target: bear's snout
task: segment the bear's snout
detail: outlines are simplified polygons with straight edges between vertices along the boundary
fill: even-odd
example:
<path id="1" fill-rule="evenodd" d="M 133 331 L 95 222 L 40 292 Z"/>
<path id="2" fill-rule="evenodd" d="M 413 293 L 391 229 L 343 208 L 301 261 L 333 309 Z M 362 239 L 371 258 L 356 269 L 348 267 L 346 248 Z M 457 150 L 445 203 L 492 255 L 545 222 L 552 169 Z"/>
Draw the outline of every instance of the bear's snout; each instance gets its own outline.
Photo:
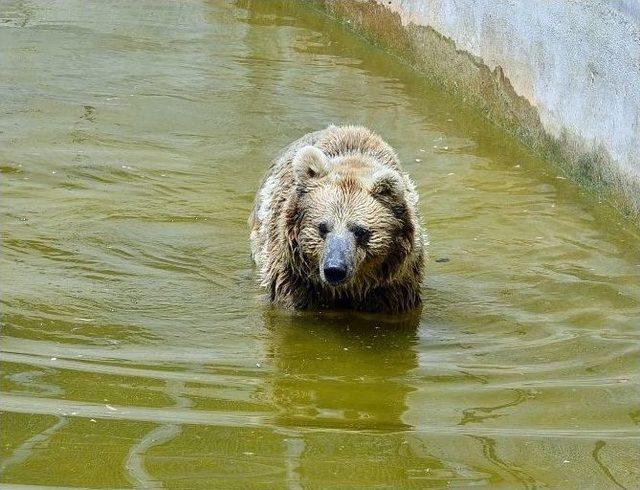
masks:
<path id="1" fill-rule="evenodd" d="M 336 233 L 334 232 L 327 235 L 326 240 L 324 257 L 321 266 L 322 278 L 331 285 L 338 285 L 346 281 L 351 275 L 353 271 L 355 254 L 355 245 L 354 240 L 350 233 Z"/>

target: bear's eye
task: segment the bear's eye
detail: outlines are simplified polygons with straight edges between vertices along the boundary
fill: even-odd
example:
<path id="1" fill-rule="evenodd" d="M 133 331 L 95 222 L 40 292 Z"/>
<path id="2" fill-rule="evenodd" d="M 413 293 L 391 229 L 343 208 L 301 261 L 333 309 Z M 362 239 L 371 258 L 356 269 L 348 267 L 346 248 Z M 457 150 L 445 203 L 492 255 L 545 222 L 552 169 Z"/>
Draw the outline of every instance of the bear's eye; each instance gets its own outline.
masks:
<path id="1" fill-rule="evenodd" d="M 328 223 L 324 222 L 320 222 L 318 225 L 318 230 L 322 238 L 325 238 L 326 236 L 329 232 L 329 227 Z"/>
<path id="2" fill-rule="evenodd" d="M 371 235 L 371 231 L 364 227 L 359 225 L 352 225 L 348 228 L 354 235 L 359 245 L 366 245 Z"/>

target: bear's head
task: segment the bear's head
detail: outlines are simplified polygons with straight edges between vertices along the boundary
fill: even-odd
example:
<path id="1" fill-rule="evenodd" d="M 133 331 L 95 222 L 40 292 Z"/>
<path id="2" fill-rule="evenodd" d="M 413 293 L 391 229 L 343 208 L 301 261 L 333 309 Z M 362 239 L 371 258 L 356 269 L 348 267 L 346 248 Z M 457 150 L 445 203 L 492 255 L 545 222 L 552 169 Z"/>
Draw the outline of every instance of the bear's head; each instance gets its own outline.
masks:
<path id="1" fill-rule="evenodd" d="M 372 155 L 356 153 L 331 157 L 315 146 L 305 146 L 298 151 L 293 159 L 293 170 L 297 193 L 295 228 L 295 240 L 297 251 L 310 280 L 315 280 L 330 288 L 371 287 L 389 282 L 401 272 L 416 243 L 416 215 L 417 195 L 410 180 L 397 169 L 382 164 Z"/>

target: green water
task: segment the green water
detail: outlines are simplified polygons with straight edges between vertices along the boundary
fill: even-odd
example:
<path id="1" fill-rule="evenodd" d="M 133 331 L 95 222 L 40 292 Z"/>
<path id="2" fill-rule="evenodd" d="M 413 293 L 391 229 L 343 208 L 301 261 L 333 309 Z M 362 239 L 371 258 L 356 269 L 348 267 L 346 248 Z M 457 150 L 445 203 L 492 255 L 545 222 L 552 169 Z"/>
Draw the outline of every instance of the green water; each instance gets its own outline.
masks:
<path id="1" fill-rule="evenodd" d="M 554 169 L 402 66 L 309 9 L 265 2 L 137 1 L 4 1 L 0 5 L 0 147 L 2 226 L 1 284 L 2 288 L 0 479 L 5 489 L 14 484 L 78 487 L 255 488 L 411 488 L 479 486 L 582 488 L 638 488 L 640 452 L 640 235 L 607 208 L 562 180 Z M 271 157 L 285 144 L 334 121 L 370 125 L 396 147 L 421 194 L 421 209 L 432 243 L 420 318 L 389 319 L 343 313 L 292 313 L 267 307 L 254 282 L 246 223 L 254 193 Z"/>

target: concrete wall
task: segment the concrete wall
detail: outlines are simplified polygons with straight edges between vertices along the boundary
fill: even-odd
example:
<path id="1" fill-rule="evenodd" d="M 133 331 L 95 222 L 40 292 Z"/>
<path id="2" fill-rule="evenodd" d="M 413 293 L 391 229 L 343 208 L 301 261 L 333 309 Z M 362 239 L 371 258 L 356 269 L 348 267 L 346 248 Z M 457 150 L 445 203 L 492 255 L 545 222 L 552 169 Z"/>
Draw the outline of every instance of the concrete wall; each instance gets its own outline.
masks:
<path id="1" fill-rule="evenodd" d="M 606 197 L 624 212 L 638 218 L 640 214 L 640 0 L 552 0 L 546 1 L 506 0 L 316 0 L 312 2 L 378 44 L 393 51 L 441 85 L 483 110 L 487 117 L 500 124 L 561 167 L 566 175 L 593 189 L 601 197 Z"/>

